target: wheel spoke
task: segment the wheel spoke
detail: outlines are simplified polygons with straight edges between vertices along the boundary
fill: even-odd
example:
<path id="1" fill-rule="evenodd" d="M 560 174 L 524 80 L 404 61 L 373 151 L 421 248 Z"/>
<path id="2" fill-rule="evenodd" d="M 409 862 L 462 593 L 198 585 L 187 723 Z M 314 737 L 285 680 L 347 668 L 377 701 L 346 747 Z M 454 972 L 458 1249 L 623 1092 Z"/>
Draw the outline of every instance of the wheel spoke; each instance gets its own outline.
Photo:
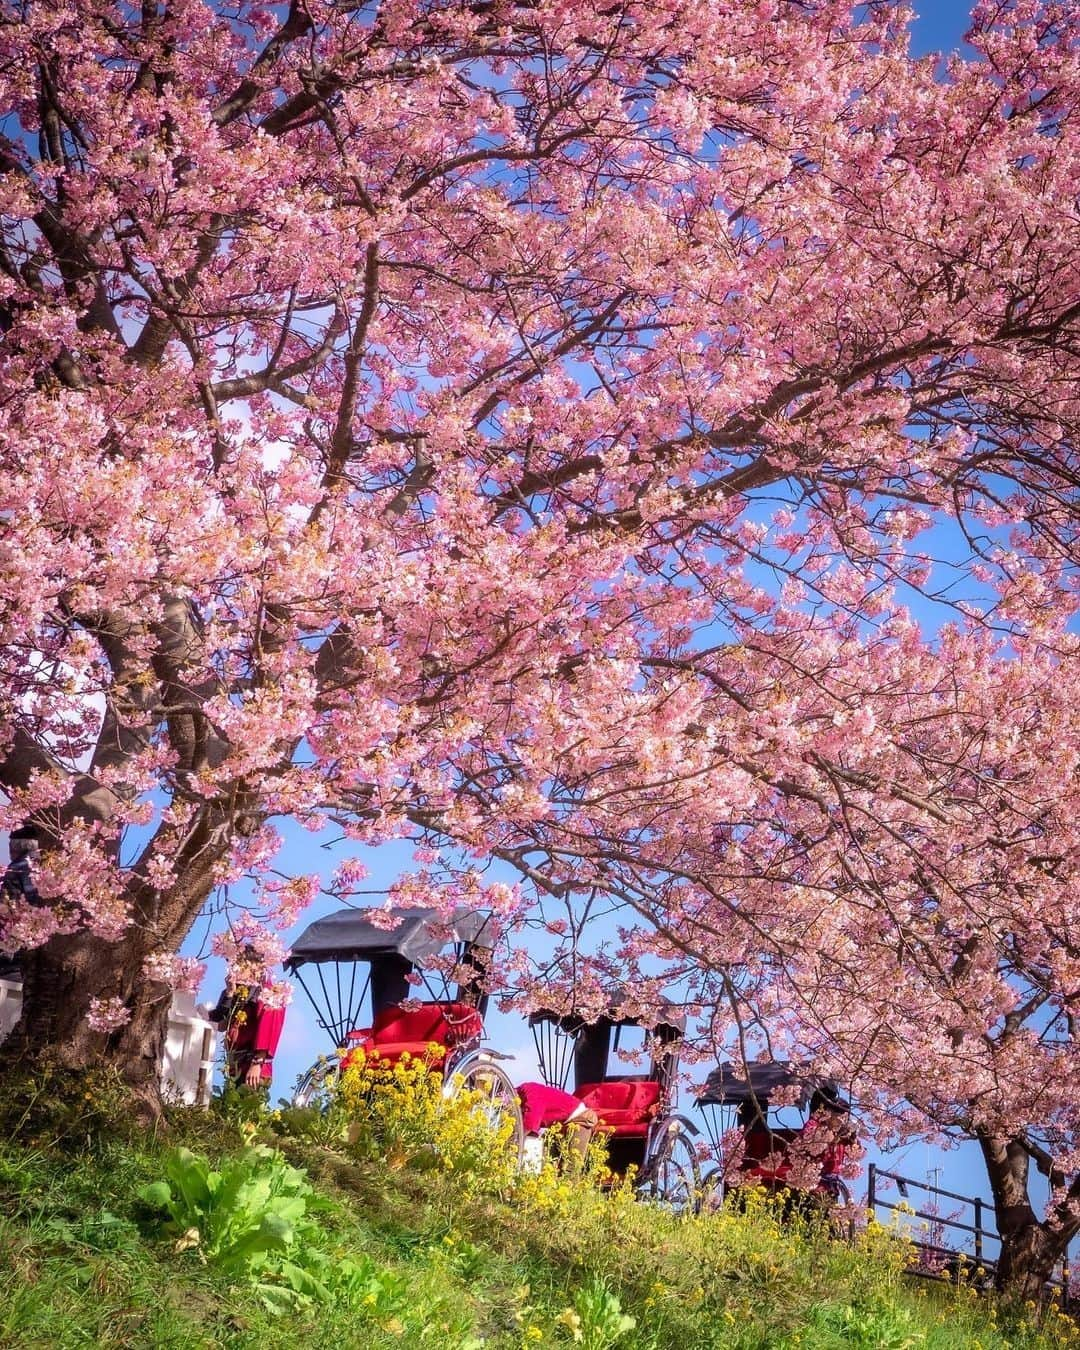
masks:
<path id="1" fill-rule="evenodd" d="M 506 1073 L 501 1067 L 485 1059 L 464 1063 L 456 1081 L 460 1082 L 461 1089 L 471 1091 L 477 1095 L 477 1105 L 491 1128 L 497 1128 L 502 1120 L 510 1119 L 512 1123 L 511 1145 L 520 1158 L 524 1135 L 516 1089 Z"/>
<path id="2" fill-rule="evenodd" d="M 320 1059 L 300 1076 L 293 1091 L 292 1100 L 293 1105 L 299 1107 L 315 1106 L 326 1107 L 326 1096 L 338 1077 L 340 1066 L 337 1056 Z"/>
<path id="3" fill-rule="evenodd" d="M 650 1164 L 646 1181 L 641 1192 L 681 1213 L 697 1211 L 699 1186 L 697 1161 L 692 1145 L 679 1128 L 677 1122 L 673 1122 L 661 1136 L 655 1158 Z"/>

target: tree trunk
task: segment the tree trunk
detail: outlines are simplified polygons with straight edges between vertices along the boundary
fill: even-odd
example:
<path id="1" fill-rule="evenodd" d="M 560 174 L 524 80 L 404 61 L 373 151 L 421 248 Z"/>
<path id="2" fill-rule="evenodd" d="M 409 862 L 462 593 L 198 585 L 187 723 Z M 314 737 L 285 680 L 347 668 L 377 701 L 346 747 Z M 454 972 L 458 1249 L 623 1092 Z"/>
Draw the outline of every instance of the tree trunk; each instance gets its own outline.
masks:
<path id="1" fill-rule="evenodd" d="M 129 881 L 130 924 L 119 941 L 110 942 L 85 932 L 57 937 L 22 956 L 22 1011 L 19 1023 L 0 1047 L 0 1074 L 17 1066 L 48 1062 L 78 1073 L 99 1065 L 113 1067 L 132 1092 L 140 1114 L 155 1118 L 161 1112 L 161 1065 L 172 993 L 167 985 L 147 977 L 144 963 L 151 954 L 177 951 L 205 903 L 213 884 L 214 867 L 228 851 L 232 811 L 216 822 L 206 810 L 195 828 L 187 828 L 175 853 L 176 881 L 167 892 L 150 888 L 136 872 Z M 87 1021 L 92 999 L 119 998 L 128 1014 L 127 1023 L 110 1034 L 92 1030 Z M 170 838 L 159 833 L 153 844 L 167 852 Z"/>
<path id="2" fill-rule="evenodd" d="M 1006 1237 L 1003 1233 L 999 1260 L 996 1273 L 996 1284 L 999 1291 L 1010 1299 L 1040 1303 L 1048 1297 L 1050 1281 L 1067 1245 L 1067 1241 L 1055 1241 L 1044 1224 L 1035 1221 L 1033 1215 L 1033 1221 L 1019 1226 Z"/>
<path id="3" fill-rule="evenodd" d="M 1028 1189 L 1030 1154 L 1021 1141 L 1000 1136 L 980 1136 L 979 1140 L 994 1196 L 996 1218 L 1001 1247 L 996 1272 L 996 1288 L 1010 1300 L 1044 1302 L 1050 1292 L 1049 1283 L 1071 1240 L 1080 1229 L 1080 1220 L 1065 1203 L 1052 1209 L 1047 1219 L 1038 1219 L 1031 1202 Z"/>
<path id="4" fill-rule="evenodd" d="M 77 1073 L 98 1066 L 114 1066 L 137 1098 L 153 1106 L 160 1094 L 160 1070 L 170 999 L 169 989 L 161 983 L 148 981 L 141 971 L 147 953 L 146 938 L 137 930 L 132 930 L 115 944 L 86 934 L 52 938 L 44 947 L 24 954 L 22 961 L 23 1002 L 20 1020 L 0 1049 L 0 1070 L 46 1061 Z M 126 1025 L 109 1034 L 92 1030 L 86 1021 L 91 999 L 118 996 L 131 1013 Z"/>

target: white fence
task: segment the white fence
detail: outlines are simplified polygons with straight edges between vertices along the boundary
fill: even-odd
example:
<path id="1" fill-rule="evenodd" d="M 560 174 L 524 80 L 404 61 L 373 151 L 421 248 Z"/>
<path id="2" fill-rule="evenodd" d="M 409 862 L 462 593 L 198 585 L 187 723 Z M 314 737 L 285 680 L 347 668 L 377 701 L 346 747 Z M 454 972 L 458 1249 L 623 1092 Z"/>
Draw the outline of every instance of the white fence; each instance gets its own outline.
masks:
<path id="1" fill-rule="evenodd" d="M 162 1065 L 161 1079 L 163 1091 L 169 1099 L 191 1105 L 195 1104 L 206 1105 L 210 1100 L 217 1036 L 216 1027 L 199 1014 L 191 993 L 176 993 L 170 1011 Z M 19 1019 L 21 1008 L 21 983 L 3 978 L 0 982 L 0 1041 L 8 1035 Z"/>

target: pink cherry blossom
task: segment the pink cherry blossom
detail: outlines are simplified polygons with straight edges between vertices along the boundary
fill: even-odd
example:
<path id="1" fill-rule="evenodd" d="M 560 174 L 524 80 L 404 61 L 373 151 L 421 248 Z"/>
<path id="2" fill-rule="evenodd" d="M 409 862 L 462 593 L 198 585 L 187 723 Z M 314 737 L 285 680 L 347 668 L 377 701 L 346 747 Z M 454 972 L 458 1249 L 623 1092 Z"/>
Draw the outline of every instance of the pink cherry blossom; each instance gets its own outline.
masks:
<path id="1" fill-rule="evenodd" d="M 120 1029 L 128 1023 L 131 1017 L 131 1011 L 117 995 L 106 998 L 91 998 L 85 1020 L 91 1030 L 98 1033 L 109 1034 Z"/>
<path id="2" fill-rule="evenodd" d="M 175 991 L 197 992 L 206 971 L 205 963 L 192 958 L 166 953 L 155 953 L 144 960 L 143 970 L 147 979 L 165 984 Z"/>
<path id="3" fill-rule="evenodd" d="M 1078 16 L 1058 0 L 977 4 L 963 56 L 913 59 L 904 6 L 822 3 L 447 4 L 138 6 L 71 1 L 22 9 L 0 31 L 6 122 L 0 146 L 0 501 L 0 824 L 39 828 L 36 896 L 5 896 L 0 945 L 34 955 L 11 1057 L 50 1047 L 78 1067 L 103 1051 L 85 1027 L 90 1000 L 121 997 L 133 1015 L 106 1052 L 138 1079 L 162 1012 L 158 956 L 179 949 L 207 904 L 234 984 L 262 985 L 320 884 L 309 861 L 288 876 L 277 817 L 367 848 L 408 838 L 416 866 L 393 887 L 391 902 L 493 908 L 506 938 L 491 976 L 519 1001 L 600 1010 L 615 990 L 639 1012 L 671 990 L 699 1012 L 693 1055 L 786 1053 L 845 1078 L 884 1140 L 932 1130 L 978 1139 L 999 1192 L 1027 1205 L 1027 1168 L 1045 1171 L 1056 1199 L 1031 1229 L 1047 1251 L 1080 1227 L 1080 1070 L 1077 1063 L 1077 612 Z M 347 862 L 326 889 L 356 904 L 362 871 Z"/>

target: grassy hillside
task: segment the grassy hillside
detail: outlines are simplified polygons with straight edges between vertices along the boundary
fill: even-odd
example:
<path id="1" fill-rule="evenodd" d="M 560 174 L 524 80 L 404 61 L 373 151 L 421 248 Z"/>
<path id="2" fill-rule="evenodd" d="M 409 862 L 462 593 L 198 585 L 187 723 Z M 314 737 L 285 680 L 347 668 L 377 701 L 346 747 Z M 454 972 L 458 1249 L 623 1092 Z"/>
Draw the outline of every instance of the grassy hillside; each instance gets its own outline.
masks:
<path id="1" fill-rule="evenodd" d="M 917 1286 L 902 1274 L 908 1253 L 891 1235 L 874 1228 L 853 1246 L 833 1240 L 821 1225 L 784 1226 L 764 1208 L 685 1219 L 553 1171 L 514 1182 L 491 1153 L 469 1152 L 467 1139 L 454 1162 L 415 1138 L 395 1141 L 286 1118 L 241 1127 L 193 1112 L 174 1118 L 167 1141 L 99 1134 L 68 1108 L 60 1125 L 18 1121 L 21 1141 L 0 1144 L 0 1345 L 16 1347 L 330 1347 L 459 1349 L 579 1346 L 587 1350 L 742 1350 L 880 1347 L 884 1350 L 1049 1350 L 1080 1345 L 1075 1327 L 1054 1315 L 1040 1325 L 1027 1310 L 1009 1318 L 972 1294 Z M 200 1187 L 200 1157 L 215 1165 L 218 1191 L 202 1208 L 180 1192 Z M 181 1219 L 169 1220 L 161 1206 L 167 1194 Z"/>

